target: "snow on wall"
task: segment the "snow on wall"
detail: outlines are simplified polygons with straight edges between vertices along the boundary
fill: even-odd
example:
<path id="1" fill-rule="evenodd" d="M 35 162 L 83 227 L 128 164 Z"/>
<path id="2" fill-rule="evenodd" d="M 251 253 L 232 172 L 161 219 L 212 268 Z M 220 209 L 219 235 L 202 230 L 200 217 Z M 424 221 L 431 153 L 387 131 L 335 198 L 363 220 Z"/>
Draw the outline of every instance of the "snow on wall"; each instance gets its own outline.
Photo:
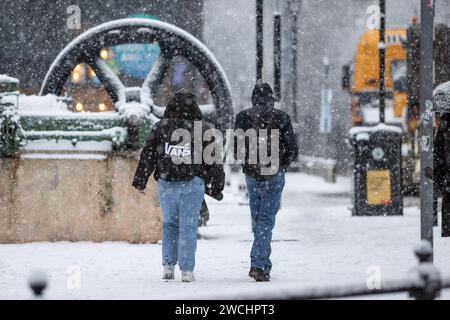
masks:
<path id="1" fill-rule="evenodd" d="M 7 75 L 3 74 L 0 74 L 0 82 L 9 83 L 14 83 L 18 84 L 19 82 L 19 80 L 17 78 L 11 77 Z"/>
<path id="2" fill-rule="evenodd" d="M 96 131 L 24 131 L 25 136 L 29 138 L 22 150 L 27 151 L 35 151 L 39 150 L 44 151 L 54 150 L 77 151 L 98 151 L 107 152 L 113 150 L 113 144 L 120 144 L 124 142 L 127 134 L 127 129 L 122 127 L 115 127 L 107 129 Z M 117 112 L 73 112 L 67 108 L 67 104 L 58 97 L 50 94 L 45 96 L 32 96 L 20 95 L 19 100 L 18 113 L 20 116 L 72 120 L 118 120 L 122 116 Z M 83 138 L 81 137 L 104 138 L 108 141 L 76 141 L 79 139 L 71 140 L 75 137 Z"/>
<path id="3" fill-rule="evenodd" d="M 19 102 L 18 111 L 21 116 L 34 117 L 54 117 L 58 119 L 77 120 L 117 120 L 121 116 L 116 112 L 73 112 L 67 108 L 66 103 L 62 101 L 58 96 L 49 94 L 44 96 L 35 96 L 19 95 Z"/>
<path id="4" fill-rule="evenodd" d="M 57 160 L 100 160 L 98 161 L 104 160 L 107 158 L 105 155 L 97 154 L 65 154 L 63 153 L 59 154 L 37 153 L 28 153 L 30 154 L 25 154 L 21 155 L 22 160 L 23 159 L 48 160 L 48 159 Z"/>
<path id="5" fill-rule="evenodd" d="M 57 150 L 72 151 L 92 151 L 107 152 L 112 150 L 116 146 L 122 145 L 125 141 L 128 132 L 127 128 L 119 127 L 115 127 L 97 131 L 24 131 L 25 136 L 29 138 L 26 145 L 22 147 L 22 151 L 53 151 Z M 83 138 L 102 139 L 107 139 L 104 141 L 78 141 Z"/>
<path id="6" fill-rule="evenodd" d="M 112 150 L 112 141 L 79 141 L 74 145 L 71 140 L 63 139 L 56 140 L 54 139 L 41 139 L 39 140 L 30 140 L 22 150 L 29 151 L 49 151 L 47 150 L 56 151 L 75 151 L 86 152 L 90 151 L 107 152 Z"/>
<path id="7" fill-rule="evenodd" d="M 37 96 L 19 95 L 19 104 L 18 109 L 20 114 L 25 116 L 28 115 L 40 116 L 51 115 L 63 115 L 72 114 L 72 112 L 68 109 L 66 104 L 59 99 L 56 95 L 49 95 L 42 96 Z"/>

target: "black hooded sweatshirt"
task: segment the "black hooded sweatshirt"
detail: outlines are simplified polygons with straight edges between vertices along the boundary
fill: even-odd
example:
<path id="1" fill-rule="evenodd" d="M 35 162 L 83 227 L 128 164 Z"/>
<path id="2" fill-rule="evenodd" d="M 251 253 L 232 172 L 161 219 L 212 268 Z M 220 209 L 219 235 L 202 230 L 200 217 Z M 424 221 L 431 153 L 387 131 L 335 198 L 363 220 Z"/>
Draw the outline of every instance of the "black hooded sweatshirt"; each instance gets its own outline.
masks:
<path id="1" fill-rule="evenodd" d="M 245 132 L 249 129 L 263 129 L 267 129 L 268 143 L 267 149 L 270 157 L 271 143 L 270 138 L 271 130 L 275 129 L 279 129 L 279 170 L 286 171 L 289 166 L 298 156 L 298 146 L 289 115 L 283 111 L 274 108 L 275 100 L 273 96 L 273 92 L 269 84 L 266 83 L 256 84 L 252 94 L 252 103 L 253 107 L 243 110 L 237 115 L 235 123 L 235 129 L 241 129 Z M 253 164 L 249 163 L 249 152 L 258 152 L 259 144 L 257 149 L 252 151 L 247 140 L 245 147 L 246 160 L 243 166 L 243 173 L 259 181 L 263 181 L 272 177 L 272 175 L 262 175 L 260 170 L 264 167 L 270 167 L 270 164 L 266 165 L 260 164 L 258 155 L 258 164 Z M 237 148 L 235 148 L 235 158 L 237 153 Z M 237 140 L 235 140 L 235 146 L 237 146 Z"/>
<path id="2" fill-rule="evenodd" d="M 208 165 L 201 161 L 201 164 L 194 164 L 194 122 L 199 123 L 202 130 L 201 137 L 203 137 L 203 132 L 210 128 L 203 120 L 202 114 L 198 105 L 195 100 L 195 96 L 190 92 L 183 90 L 176 93 L 167 106 L 163 118 L 152 128 L 147 141 L 141 153 L 140 159 L 132 185 L 139 190 L 145 190 L 149 177 L 153 172 L 155 180 L 162 179 L 169 182 L 189 181 L 195 177 L 200 177 L 205 181 L 206 187 L 205 189 L 206 193 L 214 197 L 221 193 L 224 187 L 224 173 L 222 164 L 214 164 Z M 185 129 L 190 132 L 191 138 L 190 143 L 183 146 L 176 146 L 181 142 L 182 138 L 177 141 L 171 141 L 172 133 L 178 129 Z M 171 157 L 175 155 L 184 158 L 190 158 L 192 163 L 175 163 Z M 201 139 L 202 151 L 207 143 Z"/>

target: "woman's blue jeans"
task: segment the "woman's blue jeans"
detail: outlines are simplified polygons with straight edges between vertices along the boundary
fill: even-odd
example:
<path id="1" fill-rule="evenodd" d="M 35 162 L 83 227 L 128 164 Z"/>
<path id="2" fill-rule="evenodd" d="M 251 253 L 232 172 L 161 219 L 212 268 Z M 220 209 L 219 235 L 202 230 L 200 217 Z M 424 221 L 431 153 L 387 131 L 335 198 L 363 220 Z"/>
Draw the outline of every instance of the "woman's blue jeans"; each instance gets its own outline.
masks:
<path id="1" fill-rule="evenodd" d="M 195 266 L 195 258 L 197 243 L 197 233 L 201 204 L 204 198 L 205 189 L 203 180 L 195 176 L 192 180 L 179 182 L 168 182 L 161 179 L 158 180 L 158 195 L 162 213 L 162 261 L 163 265 L 175 265 L 178 263 L 181 271 L 193 271 Z"/>

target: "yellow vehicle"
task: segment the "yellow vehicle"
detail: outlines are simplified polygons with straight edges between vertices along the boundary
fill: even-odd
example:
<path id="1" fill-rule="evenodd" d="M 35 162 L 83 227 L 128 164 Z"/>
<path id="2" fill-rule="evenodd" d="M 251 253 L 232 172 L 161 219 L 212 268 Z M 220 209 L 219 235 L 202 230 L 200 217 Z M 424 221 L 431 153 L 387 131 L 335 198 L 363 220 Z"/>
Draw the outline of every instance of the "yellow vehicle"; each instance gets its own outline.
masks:
<path id="1" fill-rule="evenodd" d="M 357 45 L 353 68 L 353 78 L 349 74 L 347 87 L 351 94 L 352 126 L 364 125 L 373 125 L 379 122 L 379 101 L 378 97 L 379 85 L 379 53 L 378 44 L 379 34 L 378 30 L 372 30 L 364 33 L 360 38 Z M 405 119 L 407 103 L 406 88 L 406 66 L 407 52 L 403 45 L 406 43 L 407 29 L 388 29 L 386 32 L 386 59 L 385 82 L 387 100 L 386 103 L 386 122 L 397 125 L 402 125 Z"/>
<path id="2" fill-rule="evenodd" d="M 385 108 L 385 120 L 387 124 L 399 126 L 405 131 L 402 147 L 403 165 L 403 182 L 405 190 L 412 190 L 418 185 L 419 179 L 418 171 L 417 132 L 417 125 L 415 120 L 408 111 L 407 80 L 407 29 L 386 29 L 385 80 L 386 95 Z M 372 126 L 379 123 L 379 44 L 379 30 L 371 30 L 362 34 L 357 44 L 355 56 L 352 65 L 345 65 L 342 85 L 344 89 L 348 90 L 351 96 L 351 108 L 352 126 Z"/>

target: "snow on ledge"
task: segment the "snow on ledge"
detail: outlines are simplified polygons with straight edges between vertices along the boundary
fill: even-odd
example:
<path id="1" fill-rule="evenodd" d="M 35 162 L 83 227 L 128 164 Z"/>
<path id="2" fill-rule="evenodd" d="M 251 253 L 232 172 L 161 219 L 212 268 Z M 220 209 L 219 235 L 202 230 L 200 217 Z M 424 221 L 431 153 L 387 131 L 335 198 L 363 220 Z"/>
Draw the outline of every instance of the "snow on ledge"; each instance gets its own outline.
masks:
<path id="1" fill-rule="evenodd" d="M 27 116 L 29 115 L 34 116 L 62 115 L 73 114 L 73 112 L 68 109 L 66 104 L 60 100 L 59 100 L 57 96 L 49 94 L 44 96 L 25 95 L 21 94 L 19 98 L 18 110 L 20 115 Z"/>
<path id="2" fill-rule="evenodd" d="M 12 83 L 19 84 L 19 80 L 18 79 L 4 74 L 0 74 L 0 82 L 7 83 Z"/>
<path id="3" fill-rule="evenodd" d="M 99 161 L 104 160 L 107 158 L 105 155 L 97 154 L 67 154 L 61 153 L 61 154 L 39 153 L 31 153 L 29 154 L 25 154 L 21 155 L 21 159 L 47 160 L 97 160 Z"/>
<path id="4" fill-rule="evenodd" d="M 48 94 L 44 96 L 26 95 L 21 94 L 19 97 L 18 112 L 20 116 L 27 117 L 49 117 L 58 119 L 75 120 L 120 120 L 120 114 L 114 111 L 100 112 L 74 112 L 68 109 L 68 105 L 57 96 L 52 94 Z"/>
<path id="5" fill-rule="evenodd" d="M 40 152 L 49 151 L 65 151 L 88 152 L 108 152 L 112 151 L 112 141 L 79 141 L 74 145 L 71 140 L 59 139 L 41 139 L 39 140 L 29 140 L 22 150 L 27 151 L 42 151 Z"/>
<path id="6" fill-rule="evenodd" d="M 121 127 L 114 127 L 110 128 L 97 131 L 57 131 L 59 130 L 51 131 L 37 131 L 33 130 L 29 131 L 25 131 L 25 136 L 37 136 L 45 138 L 46 137 L 52 137 L 56 136 L 63 137 L 71 137 L 75 136 L 82 137 L 86 136 L 89 137 L 110 138 L 119 137 L 125 137 L 127 134 L 127 128 Z"/>

